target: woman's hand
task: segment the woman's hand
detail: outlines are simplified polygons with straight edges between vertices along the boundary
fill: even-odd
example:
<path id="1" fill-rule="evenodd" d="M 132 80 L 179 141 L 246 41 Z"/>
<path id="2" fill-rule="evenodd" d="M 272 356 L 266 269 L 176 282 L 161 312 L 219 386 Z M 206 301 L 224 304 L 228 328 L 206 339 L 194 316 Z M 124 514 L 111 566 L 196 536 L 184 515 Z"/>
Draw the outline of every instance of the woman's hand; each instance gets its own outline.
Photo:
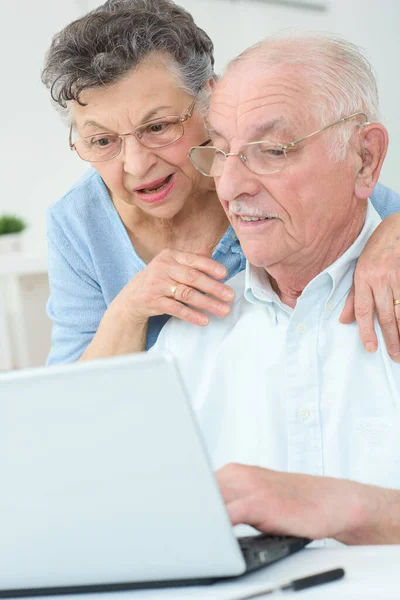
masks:
<path id="1" fill-rule="evenodd" d="M 372 235 L 360 257 L 355 271 L 353 287 L 348 297 L 340 318 L 341 323 L 351 323 L 356 319 L 359 329 L 362 342 L 367 352 L 376 352 L 378 345 L 377 337 L 374 328 L 374 310 L 376 310 L 377 316 L 389 354 L 395 362 L 400 362 L 400 302 L 395 305 L 395 301 L 400 299 L 400 214 L 395 214 L 385 219 Z"/>
<path id="2" fill-rule="evenodd" d="M 230 303 L 235 296 L 232 289 L 218 280 L 227 277 L 227 269 L 221 264 L 205 255 L 208 251 L 199 254 L 166 249 L 161 252 L 121 290 L 105 312 L 96 334 L 81 357 L 82 360 L 113 356 L 143 351 L 146 344 L 147 327 L 149 317 L 162 314 L 167 314 L 203 327 L 208 324 L 209 318 L 203 311 L 222 317 L 230 313 Z"/>
<path id="3" fill-rule="evenodd" d="M 148 264 L 146 268 L 135 276 L 125 287 L 114 302 L 123 303 L 130 318 L 137 322 L 147 321 L 149 317 L 162 314 L 167 314 L 197 325 L 203 326 L 208 324 L 209 318 L 203 311 L 222 317 L 226 316 L 230 311 L 229 303 L 234 299 L 234 293 L 231 288 L 216 280 L 223 279 L 227 276 L 227 269 L 220 263 L 201 253 L 184 252 L 175 250 L 166 249 L 161 252 Z"/>

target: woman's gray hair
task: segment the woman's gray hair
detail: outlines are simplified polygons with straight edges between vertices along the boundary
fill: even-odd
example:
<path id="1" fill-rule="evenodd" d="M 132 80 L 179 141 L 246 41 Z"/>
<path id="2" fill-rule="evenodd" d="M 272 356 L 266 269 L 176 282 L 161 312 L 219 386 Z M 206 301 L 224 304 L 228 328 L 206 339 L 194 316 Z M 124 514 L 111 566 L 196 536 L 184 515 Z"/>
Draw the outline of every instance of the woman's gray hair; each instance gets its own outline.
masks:
<path id="1" fill-rule="evenodd" d="M 170 0 L 109 0 L 102 5 L 81 18 L 71 23 L 55 36 L 47 53 L 41 81 L 50 89 L 52 99 L 65 117 L 68 113 L 68 103 L 73 100 L 83 105 L 80 96 L 83 91 L 118 82 L 137 65 L 154 52 L 166 54 L 168 66 L 173 74 L 178 77 L 178 83 L 186 91 L 194 96 L 211 77 L 215 77 L 214 70 L 213 43 L 207 34 L 196 25 L 190 13 Z M 208 94 L 204 93 L 204 98 L 199 98 L 205 102 Z"/>
<path id="2" fill-rule="evenodd" d="M 287 30 L 267 38 L 245 51 L 228 65 L 228 70 L 241 61 L 256 58 L 264 69 L 268 69 L 283 65 L 297 65 L 302 68 L 302 72 L 307 78 L 307 85 L 311 94 L 311 108 L 318 117 L 321 127 L 341 118 L 357 112 L 364 112 L 370 121 L 379 120 L 379 103 L 377 86 L 372 66 L 359 47 L 335 35 L 323 32 Z M 348 123 L 332 129 L 331 135 L 333 139 L 331 153 L 338 161 L 345 158 L 349 141 L 354 130 L 355 121 L 351 119 Z"/>

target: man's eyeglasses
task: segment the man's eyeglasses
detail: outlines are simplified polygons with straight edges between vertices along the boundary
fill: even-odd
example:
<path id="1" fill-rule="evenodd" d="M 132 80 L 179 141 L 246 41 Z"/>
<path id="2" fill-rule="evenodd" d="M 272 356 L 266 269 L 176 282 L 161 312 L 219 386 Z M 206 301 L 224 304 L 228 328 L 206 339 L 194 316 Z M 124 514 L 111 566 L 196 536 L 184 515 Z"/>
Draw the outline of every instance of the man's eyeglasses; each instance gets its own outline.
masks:
<path id="1" fill-rule="evenodd" d="M 249 170 L 257 174 L 266 175 L 280 172 L 287 163 L 287 155 L 288 151 L 300 143 L 331 127 L 345 122 L 357 116 L 363 116 L 366 120 L 359 125 L 363 126 L 368 124 L 368 118 L 366 114 L 362 112 L 358 112 L 342 118 L 308 135 L 287 144 L 282 144 L 266 140 L 262 141 L 246 143 L 236 152 L 231 152 L 227 153 L 214 146 L 208 146 L 204 145 L 192 147 L 189 151 L 188 156 L 197 170 L 204 175 L 210 177 L 218 177 L 222 175 L 223 170 L 226 158 L 230 156 L 237 156 Z"/>
<path id="2" fill-rule="evenodd" d="M 69 142 L 71 150 L 75 150 L 82 160 L 90 162 L 101 162 L 110 160 L 116 157 L 120 154 L 123 144 L 123 139 L 128 136 L 134 135 L 139 142 L 144 146 L 150 148 L 158 148 L 170 145 L 178 141 L 184 134 L 184 124 L 192 115 L 197 98 L 195 98 L 182 116 L 168 116 L 161 118 L 152 120 L 141 125 L 131 132 L 124 134 L 102 133 L 85 137 L 72 142 L 72 125 L 70 129 Z"/>

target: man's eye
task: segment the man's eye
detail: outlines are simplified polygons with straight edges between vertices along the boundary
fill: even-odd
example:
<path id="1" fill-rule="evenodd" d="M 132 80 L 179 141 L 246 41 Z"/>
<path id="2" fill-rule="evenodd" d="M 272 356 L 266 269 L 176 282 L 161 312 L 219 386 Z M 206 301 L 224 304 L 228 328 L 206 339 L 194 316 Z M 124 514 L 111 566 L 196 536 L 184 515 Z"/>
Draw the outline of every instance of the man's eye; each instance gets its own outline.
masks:
<path id="1" fill-rule="evenodd" d="M 279 149 L 280 150 L 274 149 L 273 148 L 270 152 L 271 156 L 277 157 L 281 157 L 285 154 L 283 150 Z"/>
<path id="2" fill-rule="evenodd" d="M 284 155 L 284 151 L 281 148 L 271 147 L 270 148 L 266 148 L 262 150 L 263 153 L 269 155 L 267 156 L 276 157 L 280 157 Z"/>

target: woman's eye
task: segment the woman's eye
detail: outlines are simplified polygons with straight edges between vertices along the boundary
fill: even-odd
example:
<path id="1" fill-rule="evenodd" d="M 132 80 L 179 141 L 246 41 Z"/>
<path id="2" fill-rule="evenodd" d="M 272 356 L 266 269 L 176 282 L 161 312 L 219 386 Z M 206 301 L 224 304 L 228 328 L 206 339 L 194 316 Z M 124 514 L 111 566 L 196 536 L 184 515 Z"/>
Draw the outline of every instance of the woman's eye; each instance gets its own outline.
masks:
<path id="1" fill-rule="evenodd" d="M 155 134 L 164 132 L 167 127 L 168 127 L 169 123 L 157 123 L 149 126 L 146 130 L 147 133 L 150 133 Z"/>
<path id="2" fill-rule="evenodd" d="M 94 146 L 101 147 L 105 147 L 111 144 L 114 140 L 114 138 L 108 137 L 102 137 L 100 138 L 93 138 L 91 141 L 91 145 Z"/>

